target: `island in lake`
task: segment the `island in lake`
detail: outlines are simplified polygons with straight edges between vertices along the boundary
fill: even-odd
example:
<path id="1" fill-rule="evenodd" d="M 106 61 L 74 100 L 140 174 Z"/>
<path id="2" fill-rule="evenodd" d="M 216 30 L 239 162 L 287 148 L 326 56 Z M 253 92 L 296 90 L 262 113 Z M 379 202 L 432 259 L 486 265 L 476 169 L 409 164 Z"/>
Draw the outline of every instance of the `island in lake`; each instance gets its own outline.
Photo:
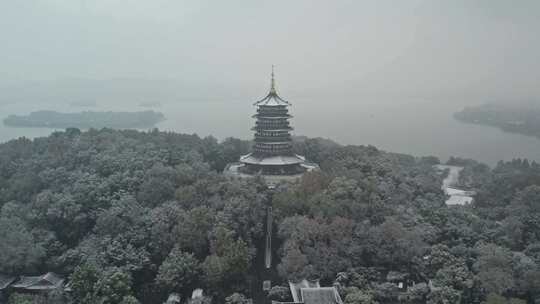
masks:
<path id="1" fill-rule="evenodd" d="M 454 114 L 455 119 L 464 122 L 485 125 L 497 127 L 504 131 L 522 134 L 524 135 L 540 137 L 540 106 L 529 104 L 513 105 L 491 104 L 483 104 L 483 105 L 471 107 L 466 107 L 461 111 Z"/>
<path id="2" fill-rule="evenodd" d="M 113 128 L 117 129 L 136 128 L 146 128 L 151 127 L 166 119 L 162 113 L 151 111 L 129 112 L 96 112 L 88 111 L 77 113 L 61 113 L 53 111 L 39 111 L 33 112 L 28 115 L 11 115 L 4 119 L 4 125 L 12 127 L 32 127 L 55 128 L 68 128 L 72 127 L 84 129 L 91 128 Z"/>

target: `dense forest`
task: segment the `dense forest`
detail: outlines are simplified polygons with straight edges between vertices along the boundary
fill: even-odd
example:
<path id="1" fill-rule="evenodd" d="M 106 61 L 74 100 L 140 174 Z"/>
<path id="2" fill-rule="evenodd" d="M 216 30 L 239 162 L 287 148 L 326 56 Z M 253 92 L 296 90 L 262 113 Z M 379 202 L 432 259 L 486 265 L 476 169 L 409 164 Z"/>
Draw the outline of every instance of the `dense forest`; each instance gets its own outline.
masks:
<path id="1" fill-rule="evenodd" d="M 371 146 L 341 146 L 327 140 L 299 138 L 294 144 L 297 152 L 320 164 L 321 171 L 308 174 L 296 184 L 283 184 L 269 191 L 261 179 L 233 180 L 220 175 L 224 166 L 249 150 L 250 142 L 230 138 L 220 142 L 211 137 L 161 132 L 68 129 L 45 138 L 13 140 L 0 145 L 0 273 L 16 275 L 55 272 L 68 278 L 71 292 L 42 295 L 11 294 L 10 304 L 35 303 L 129 304 L 136 303 L 163 303 L 170 292 L 177 292 L 187 299 L 194 288 L 204 288 L 205 297 L 197 301 L 203 303 L 250 303 L 258 273 L 257 258 L 264 235 L 266 207 L 273 206 L 276 243 L 273 287 L 267 295 L 272 300 L 289 300 L 287 280 L 319 279 L 324 286 L 336 286 L 346 304 L 433 303 L 540 303 L 540 165 L 523 160 L 499 163 L 494 169 L 471 160 L 453 158 L 448 162 L 464 166 L 460 180 L 461 185 L 478 192 L 475 203 L 469 206 L 446 206 L 441 186 L 442 176 L 432 168 L 440 161 L 433 157 L 420 158 L 381 151 Z M 409 288 L 399 288 L 395 280 L 404 281 Z"/>

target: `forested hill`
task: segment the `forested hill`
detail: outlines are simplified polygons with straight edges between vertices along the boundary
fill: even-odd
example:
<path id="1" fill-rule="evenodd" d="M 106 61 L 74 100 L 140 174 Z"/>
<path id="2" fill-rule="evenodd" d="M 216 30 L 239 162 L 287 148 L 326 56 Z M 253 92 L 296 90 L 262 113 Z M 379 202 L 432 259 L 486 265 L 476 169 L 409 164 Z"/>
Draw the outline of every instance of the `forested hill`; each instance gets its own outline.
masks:
<path id="1" fill-rule="evenodd" d="M 164 120 L 165 116 L 161 113 L 152 111 L 130 112 L 98 112 L 86 111 L 78 113 L 61 113 L 53 111 L 37 111 L 29 114 L 20 116 L 16 115 L 10 115 L 3 120 L 5 125 L 13 127 L 30 127 L 53 128 L 64 128 L 75 127 L 84 129 L 95 128 L 102 128 L 104 127 L 116 129 L 124 129 L 149 128 Z"/>
<path id="2" fill-rule="evenodd" d="M 479 192 L 475 206 L 447 207 L 440 187 L 442 177 L 431 168 L 439 160 L 383 152 L 371 146 L 340 146 L 326 140 L 302 139 L 295 143 L 295 150 L 321 165 L 322 171 L 306 175 L 298 184 L 280 186 L 272 196 L 260 180 L 229 180 L 219 173 L 225 165 L 248 151 L 250 142 L 230 138 L 218 144 L 214 138 L 154 131 L 149 132 L 69 129 L 33 141 L 23 138 L 0 144 L 0 273 L 18 275 L 52 271 L 68 276 L 72 291 L 69 295 L 51 294 L 42 303 L 163 303 L 168 293 L 177 292 L 187 299 L 195 287 L 202 287 L 208 297 L 199 301 L 207 303 L 249 303 L 258 269 L 254 265 L 258 244 L 264 239 L 265 207 L 271 204 L 274 209 L 278 241 L 274 253 L 279 257 L 273 284 L 285 286 L 288 279 L 317 278 L 325 285 L 336 284 L 347 304 L 389 303 L 533 303 L 540 298 L 540 166 L 520 160 L 500 164 L 493 170 L 477 162 L 455 159 L 451 161 L 465 165 L 462 184 Z M 288 300 L 287 288 L 276 286 L 268 293 L 272 300 Z M 27 296 L 12 296 L 11 303 L 33 303 L 20 300 Z M 395 278 L 411 287 L 399 291 Z"/>
<path id="3" fill-rule="evenodd" d="M 487 125 L 497 127 L 506 132 L 510 132 L 522 134 L 530 136 L 540 137 L 540 107 L 536 104 L 518 104 L 514 105 L 492 104 L 483 104 L 483 105 L 465 108 L 461 111 L 454 114 L 455 118 L 463 122 Z"/>

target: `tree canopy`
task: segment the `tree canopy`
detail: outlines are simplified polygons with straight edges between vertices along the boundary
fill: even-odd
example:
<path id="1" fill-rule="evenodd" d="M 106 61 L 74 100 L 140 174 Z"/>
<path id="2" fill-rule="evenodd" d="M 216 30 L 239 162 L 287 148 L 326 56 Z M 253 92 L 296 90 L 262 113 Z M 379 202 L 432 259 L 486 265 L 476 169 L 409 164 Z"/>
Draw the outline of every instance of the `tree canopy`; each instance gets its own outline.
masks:
<path id="1" fill-rule="evenodd" d="M 180 293 L 183 299 L 189 298 L 194 288 L 204 288 L 206 297 L 194 301 L 222 303 L 251 303 L 254 296 L 252 285 L 260 270 L 258 255 L 263 247 L 267 207 L 273 206 L 275 232 L 273 242 L 275 277 L 269 295 L 271 299 L 290 300 L 286 290 L 287 280 L 320 279 L 323 285 L 336 285 L 346 303 L 518 303 L 540 301 L 540 165 L 524 160 L 501 162 L 493 169 L 474 161 L 454 158 L 449 162 L 464 166 L 459 185 L 479 192 L 472 206 L 446 206 L 441 184 L 443 176 L 431 167 L 440 161 L 432 157 L 421 158 L 382 151 L 372 146 L 341 146 L 327 140 L 302 138 L 294 142 L 295 151 L 320 164 L 321 171 L 307 174 L 296 183 L 282 184 L 270 192 L 261 179 L 237 180 L 220 175 L 227 162 L 234 161 L 249 149 L 250 142 L 230 138 L 220 142 L 215 139 L 153 130 L 148 132 L 91 129 L 87 131 L 68 130 L 32 140 L 21 138 L 0 145 L 0 272 L 15 275 L 53 271 L 68 276 L 72 286 L 71 299 L 75 303 L 129 303 L 162 303 L 170 292 Z M 15 293 L 9 303 L 25 303 L 29 298 Z"/>

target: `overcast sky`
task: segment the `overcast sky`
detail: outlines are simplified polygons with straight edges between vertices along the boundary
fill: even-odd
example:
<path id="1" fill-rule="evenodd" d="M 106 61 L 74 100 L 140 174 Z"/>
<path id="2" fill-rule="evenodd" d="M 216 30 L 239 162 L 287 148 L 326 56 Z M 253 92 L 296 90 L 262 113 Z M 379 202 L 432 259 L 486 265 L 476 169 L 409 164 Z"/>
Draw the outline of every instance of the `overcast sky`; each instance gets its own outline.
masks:
<path id="1" fill-rule="evenodd" d="M 271 64 L 275 64 L 279 86 L 297 95 L 307 91 L 325 94 L 367 94 L 423 96 L 487 96 L 491 98 L 537 98 L 540 94 L 540 0 L 370 0 L 327 0 L 220 1 L 200 0 L 1 0 L 0 5 L 0 84 L 8 85 L 29 81 L 60 81 L 73 78 L 100 80 L 119 79 L 152 79 L 158 84 L 165 79 L 195 87 L 217 88 L 231 91 L 266 86 Z"/>

